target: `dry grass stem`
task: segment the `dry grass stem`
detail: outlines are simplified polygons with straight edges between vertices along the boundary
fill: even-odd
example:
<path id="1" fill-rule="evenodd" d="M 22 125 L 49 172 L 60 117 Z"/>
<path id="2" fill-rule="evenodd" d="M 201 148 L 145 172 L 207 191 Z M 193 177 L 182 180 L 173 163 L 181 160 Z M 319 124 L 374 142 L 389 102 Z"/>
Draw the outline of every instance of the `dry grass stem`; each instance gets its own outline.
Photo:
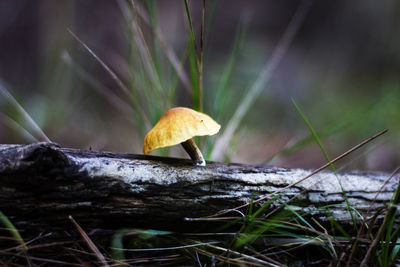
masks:
<path id="1" fill-rule="evenodd" d="M 95 254 L 102 264 L 103 267 L 107 267 L 109 266 L 105 258 L 86 233 L 80 226 L 73 218 L 70 214 L 68 218 L 69 218 L 75 226 L 89 247 Z"/>

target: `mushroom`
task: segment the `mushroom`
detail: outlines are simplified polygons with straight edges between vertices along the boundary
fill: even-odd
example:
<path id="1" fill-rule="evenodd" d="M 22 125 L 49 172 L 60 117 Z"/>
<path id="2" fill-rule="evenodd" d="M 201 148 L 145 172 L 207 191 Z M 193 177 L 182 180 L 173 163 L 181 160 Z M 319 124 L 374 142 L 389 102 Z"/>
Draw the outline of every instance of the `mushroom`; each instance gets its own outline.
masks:
<path id="1" fill-rule="evenodd" d="M 192 139 L 195 136 L 213 135 L 217 133 L 221 126 L 210 117 L 208 115 L 183 107 L 176 107 L 169 110 L 164 114 L 153 128 L 145 136 L 143 148 L 143 153 L 147 154 L 158 148 L 172 146 L 180 143 L 197 166 L 205 166 L 206 164 L 201 152 Z"/>

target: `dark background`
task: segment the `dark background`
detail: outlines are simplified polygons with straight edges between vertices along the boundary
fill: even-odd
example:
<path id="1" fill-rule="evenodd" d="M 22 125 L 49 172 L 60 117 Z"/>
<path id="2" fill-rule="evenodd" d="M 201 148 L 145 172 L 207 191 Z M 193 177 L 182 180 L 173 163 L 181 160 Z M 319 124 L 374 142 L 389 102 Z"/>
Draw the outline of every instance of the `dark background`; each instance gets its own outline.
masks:
<path id="1" fill-rule="evenodd" d="M 387 128 L 390 130 L 388 134 L 344 160 L 342 167 L 349 169 L 366 169 L 392 171 L 400 162 L 400 1 L 385 0 L 341 1 L 314 1 L 295 39 L 261 95 L 246 116 L 233 142 L 230 161 L 250 163 L 265 163 L 275 154 L 309 135 L 309 130 L 293 105 L 291 98 L 295 99 L 316 130 L 329 132 L 322 136 L 322 142 L 332 158 L 376 133 Z M 128 57 L 135 61 L 135 55 L 129 55 L 131 37 L 126 32 L 127 24 L 118 1 L 96 0 L 77 1 L 67 0 L 50 1 L 6 0 L 0 2 L 0 78 L 3 84 L 38 124 L 51 140 L 67 147 L 86 148 L 134 153 L 140 153 L 145 131 L 136 124 L 134 115 L 120 111 L 110 104 L 104 96 L 83 80 L 76 68 L 67 62 L 66 58 L 71 57 L 89 74 L 94 77 L 104 86 L 117 92 L 116 84 L 98 63 L 68 32 L 68 27 L 128 84 L 131 72 Z M 226 111 L 219 121 L 223 127 L 271 55 L 301 1 L 243 1 L 206 1 L 206 29 L 204 55 L 204 107 L 206 113 L 213 115 L 212 105 L 215 86 L 229 57 L 240 24 L 245 25 L 245 36 L 239 51 L 230 83 L 231 89 Z M 168 43 L 179 56 L 186 47 L 188 30 L 183 1 L 151 1 L 155 8 L 157 21 Z M 18 112 L 1 95 L 0 102 L 0 143 L 26 143 L 34 141 L 19 127 L 28 128 Z M 268 163 L 281 166 L 315 168 L 327 161 L 317 146 L 312 142 L 288 154 L 280 154 Z M 176 90 L 175 105 L 192 106 L 191 99 L 179 82 Z M 196 33 L 200 26 L 201 1 L 189 1 Z M 150 45 L 155 41 L 151 38 L 152 29 L 143 23 L 143 31 Z M 182 156 L 180 150 L 172 149 L 172 155 Z"/>

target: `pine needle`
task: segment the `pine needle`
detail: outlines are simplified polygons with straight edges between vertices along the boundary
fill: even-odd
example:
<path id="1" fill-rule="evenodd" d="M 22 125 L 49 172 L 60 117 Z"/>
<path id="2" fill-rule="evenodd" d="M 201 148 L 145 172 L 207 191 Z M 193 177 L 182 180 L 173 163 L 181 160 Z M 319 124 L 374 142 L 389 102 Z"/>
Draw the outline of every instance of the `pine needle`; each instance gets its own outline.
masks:
<path id="1" fill-rule="evenodd" d="M 86 233 L 80 226 L 73 218 L 70 214 L 68 218 L 69 218 L 75 226 L 85 241 L 88 245 L 91 250 L 93 251 L 104 267 L 109 267 L 109 266 L 105 258 L 93 242 Z"/>

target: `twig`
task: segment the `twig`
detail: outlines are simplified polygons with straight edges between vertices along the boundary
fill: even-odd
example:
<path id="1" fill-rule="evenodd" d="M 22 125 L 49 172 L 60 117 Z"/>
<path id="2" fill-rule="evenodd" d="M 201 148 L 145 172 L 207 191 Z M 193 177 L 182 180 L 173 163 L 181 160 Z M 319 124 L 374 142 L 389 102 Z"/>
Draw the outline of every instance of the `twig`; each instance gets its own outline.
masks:
<path id="1" fill-rule="evenodd" d="M 266 199 L 281 192 L 302 182 L 307 179 L 326 168 L 332 164 L 353 152 L 376 138 L 384 134 L 389 130 L 387 129 L 365 140 L 361 143 L 355 146 L 349 150 L 317 169 L 312 172 L 306 176 L 297 181 L 290 184 L 272 193 L 251 202 L 252 203 L 256 203 Z M 228 213 L 230 211 L 222 211 L 224 212 L 217 213 L 213 215 L 207 216 L 208 217 L 215 217 L 224 214 Z M 236 209 L 240 209 L 246 207 L 250 205 L 250 203 L 247 203 L 240 206 L 233 208 Z"/>

